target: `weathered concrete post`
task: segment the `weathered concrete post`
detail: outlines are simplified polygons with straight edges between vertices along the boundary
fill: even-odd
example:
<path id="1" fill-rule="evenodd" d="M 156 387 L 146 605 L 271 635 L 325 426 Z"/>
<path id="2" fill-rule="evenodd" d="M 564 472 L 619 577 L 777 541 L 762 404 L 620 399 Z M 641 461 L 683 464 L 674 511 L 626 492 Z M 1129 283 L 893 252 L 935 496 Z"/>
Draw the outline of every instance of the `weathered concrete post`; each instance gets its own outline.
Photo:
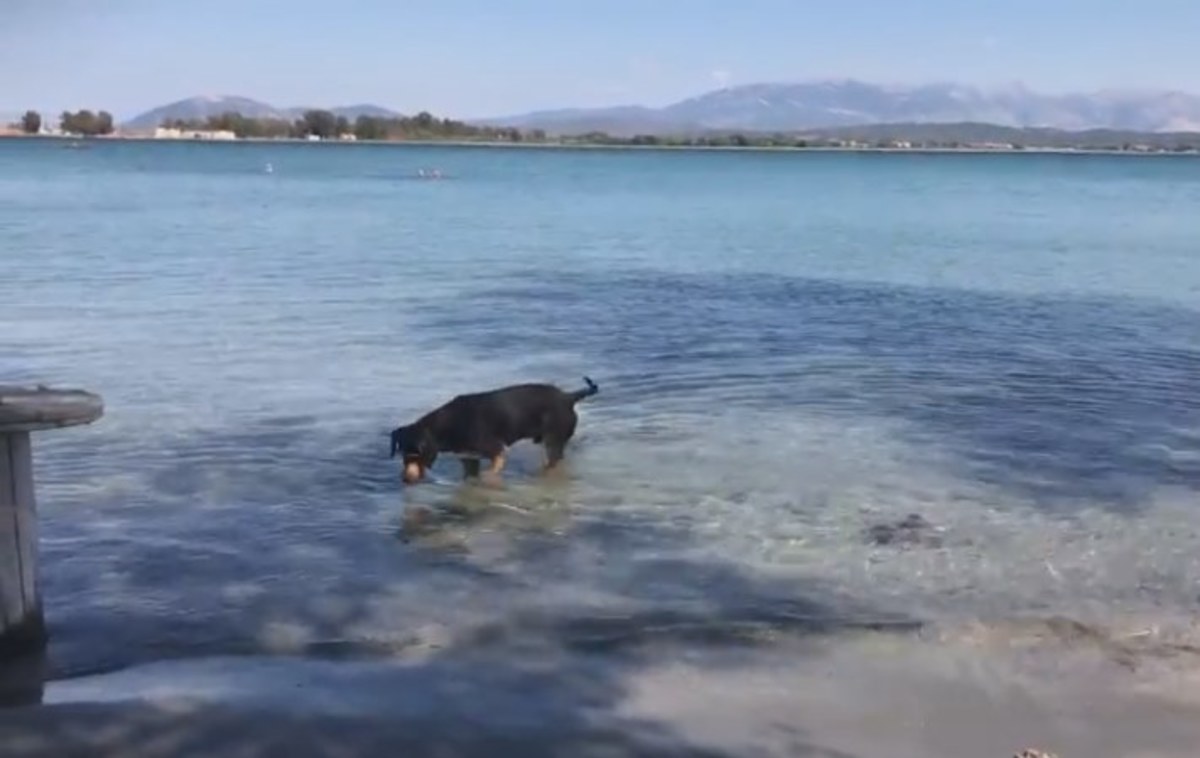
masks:
<path id="1" fill-rule="evenodd" d="M 0 658 L 41 650 L 46 640 L 37 567 L 38 537 L 31 443 L 31 432 L 90 423 L 103 415 L 103 402 L 99 396 L 84 391 L 0 386 Z"/>

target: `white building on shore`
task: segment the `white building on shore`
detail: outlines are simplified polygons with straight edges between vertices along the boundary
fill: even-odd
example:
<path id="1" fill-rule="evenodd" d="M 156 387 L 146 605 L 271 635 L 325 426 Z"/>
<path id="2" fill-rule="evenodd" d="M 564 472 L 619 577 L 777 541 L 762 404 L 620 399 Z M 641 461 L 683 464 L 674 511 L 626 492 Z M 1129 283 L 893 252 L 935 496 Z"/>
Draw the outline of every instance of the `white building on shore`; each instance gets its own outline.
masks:
<path id="1" fill-rule="evenodd" d="M 187 139 L 210 140 L 234 140 L 238 137 L 233 131 L 225 130 L 199 130 L 181 129 L 169 127 L 157 127 L 154 133 L 154 139 Z"/>

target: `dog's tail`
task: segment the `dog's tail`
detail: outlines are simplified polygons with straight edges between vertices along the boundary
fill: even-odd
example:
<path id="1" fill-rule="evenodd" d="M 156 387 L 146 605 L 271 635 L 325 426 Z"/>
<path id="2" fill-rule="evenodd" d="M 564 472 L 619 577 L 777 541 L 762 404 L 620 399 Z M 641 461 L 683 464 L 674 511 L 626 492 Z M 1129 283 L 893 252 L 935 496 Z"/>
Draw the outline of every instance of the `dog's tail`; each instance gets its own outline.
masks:
<path id="1" fill-rule="evenodd" d="M 573 403 L 576 403 L 599 392 L 599 387 L 593 380 L 585 376 L 583 378 L 587 386 L 570 394 Z"/>

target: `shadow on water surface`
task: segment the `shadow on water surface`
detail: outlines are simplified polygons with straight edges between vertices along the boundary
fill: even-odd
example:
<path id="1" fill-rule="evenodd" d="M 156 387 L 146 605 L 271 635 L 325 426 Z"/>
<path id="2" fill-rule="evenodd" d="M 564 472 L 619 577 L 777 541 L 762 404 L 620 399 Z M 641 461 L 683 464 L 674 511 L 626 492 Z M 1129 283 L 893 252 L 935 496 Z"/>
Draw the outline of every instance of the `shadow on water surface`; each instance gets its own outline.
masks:
<path id="1" fill-rule="evenodd" d="M 1124 299 L 1034 296 L 835 282 L 739 274 L 672 275 L 650 272 L 615 275 L 547 273 L 543 270 L 450 303 L 432 302 L 422 308 L 429 334 L 454 333 L 459 344 L 485 355 L 530 348 L 583 353 L 611 369 L 605 377 L 606 408 L 617 413 L 623 401 L 651 409 L 691 405 L 801 411 L 899 419 L 907 424 L 908 441 L 945 451 L 968 479 L 1004 488 L 1045 511 L 1097 505 L 1118 511 L 1137 511 L 1159 486 L 1200 490 L 1200 398 L 1193 389 L 1200 374 L 1200 313 L 1182 308 Z"/>
<path id="2" fill-rule="evenodd" d="M 631 722 L 601 728 L 567 720 L 544 730 L 495 731 L 469 723 L 430 722 L 426 720 L 379 720 L 282 714 L 266 714 L 222 708 L 169 709 L 148 707 L 124 710 L 116 714 L 106 708 L 86 707 L 72 710 L 68 720 L 42 714 L 24 715 L 25 725 L 0 729 L 11 758 L 61 758 L 136 755 L 148 758 L 186 758 L 215 755 L 263 758 L 359 758 L 392 756 L 487 757 L 499 755 L 550 756 L 565 758 L 634 758 L 638 756 L 673 756 L 677 758 L 718 758 L 735 755 L 756 755 L 758 751 L 735 753 L 688 744 L 661 727 Z M 813 747 L 797 742 L 788 754 L 803 758 L 850 758 L 845 753 Z"/>
<path id="3" fill-rule="evenodd" d="M 912 631 L 919 623 L 848 600 L 818 581 L 775 578 L 697 551 L 693 534 L 650 513 L 573 512 L 571 480 L 534 482 L 520 464 L 502 492 L 443 485 L 422 490 L 437 505 L 472 505 L 433 527 L 486 545 L 459 551 L 397 540 L 402 497 L 379 430 L 330 431 L 309 418 L 263 419 L 244 428 L 169 437 L 135 467 L 138 485 L 111 489 L 101 483 L 120 447 L 66 437 L 44 463 L 47 481 L 97 480 L 97 487 L 58 492 L 44 522 L 44 589 L 51 632 L 50 674 L 68 688 L 88 677 L 159 661 L 235 657 L 229 666 L 252 683 L 254 667 L 301 656 L 311 665 L 384 666 L 374 707 L 352 691 L 363 682 L 346 681 L 342 703 L 316 705 L 323 720 L 305 741 L 306 754 L 347 755 L 406 744 L 426 750 L 434 741 L 451 756 L 507 744 L 527 755 L 717 755 L 685 744 L 660 725 L 616 716 L 628 674 L 688 651 L 707 651 L 712 665 L 733 664 L 755 650 L 785 642 L 801 645 L 841 631 Z M 138 711 L 96 732 L 101 716 L 82 716 L 76 739 L 139 747 L 140 754 L 184 755 L 223 752 L 223 739 L 251 721 L 252 704 L 227 711 L 206 705 L 194 718 L 175 712 Z M 262 746 L 299 747 L 305 719 L 284 714 Z M 359 700 L 409 726 L 365 728 L 353 738 Z M 37 755 L 37 741 L 4 738 L 0 720 L 0 737 L 20 755 Z M 525 515 L 488 505 L 515 500 Z M 166 682 L 187 681 L 187 672 L 162 675 Z"/>
<path id="4" fill-rule="evenodd" d="M 478 650 L 452 647 L 420 662 L 362 665 L 256 659 L 208 661 L 205 669 L 169 668 L 157 673 L 147 668 L 76 687 L 79 700 L 63 714 L 57 712 L 70 698 L 39 709 L 0 711 L 0 740 L 11 758 L 126 755 L 183 757 L 217 755 L 339 757 L 401 755 L 484 756 L 496 755 L 629 757 L 658 755 L 715 758 L 726 755 L 757 755 L 764 751 L 743 748 L 735 752 L 696 743 L 665 722 L 618 712 L 618 706 L 629 694 L 621 680 L 632 671 L 629 662 L 614 665 L 595 656 L 563 656 L 553 650 L 541 650 L 537 656 L 511 651 L 502 656 L 480 655 Z M 787 737 L 789 755 L 817 758 L 850 758 L 846 753 L 810 744 L 801 730 L 779 730 Z M 113 695 L 116 689 L 140 686 L 160 696 L 153 702 L 136 702 L 128 695 Z M 88 687 L 101 695 L 98 702 L 88 702 Z M 200 696 L 188 698 L 188 681 Z"/>
<path id="5" fill-rule="evenodd" d="M 727 750 L 697 744 L 665 722 L 619 713 L 618 707 L 629 694 L 622 680 L 633 668 L 627 661 L 616 665 L 594 656 L 565 656 L 543 648 L 536 656 L 508 650 L 502 657 L 453 646 L 419 662 L 357 665 L 254 659 L 207 661 L 202 668 L 141 669 L 90 683 L 100 702 L 89 702 L 88 684 L 65 683 L 80 700 L 62 699 L 40 709 L 0 711 L 0 739 L 11 758 L 128 755 L 171 757 L 221 755 L 348 757 L 406 755 L 471 756 L 516 755 L 632 757 L 658 755 L 715 758 L 726 755 L 757 755 L 759 750 Z M 788 731 L 788 755 L 816 758 L 850 758 L 844 753 L 810 744 L 799 730 Z M 113 695 L 114 690 L 140 687 L 159 699 L 139 703 L 130 695 Z"/>

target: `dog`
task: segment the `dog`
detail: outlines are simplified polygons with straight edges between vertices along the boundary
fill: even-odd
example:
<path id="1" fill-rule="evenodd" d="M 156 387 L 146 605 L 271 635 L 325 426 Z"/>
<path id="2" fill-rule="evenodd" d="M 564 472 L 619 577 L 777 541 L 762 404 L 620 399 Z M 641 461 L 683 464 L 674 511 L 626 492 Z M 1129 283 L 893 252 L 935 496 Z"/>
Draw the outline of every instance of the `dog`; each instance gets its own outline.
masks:
<path id="1" fill-rule="evenodd" d="M 481 459 L 490 459 L 489 477 L 498 478 L 504 468 L 508 449 L 516 442 L 527 439 L 544 447 L 547 472 L 562 462 L 566 446 L 575 433 L 578 419 L 575 404 L 600 392 L 598 385 L 589 378 L 584 376 L 585 388 L 571 392 L 543 383 L 516 384 L 485 392 L 459 395 L 410 424 L 395 428 L 391 433 L 391 457 L 401 456 L 403 463 L 403 482 L 410 485 L 422 480 L 441 453 L 459 456 L 465 478 L 480 477 Z"/>

